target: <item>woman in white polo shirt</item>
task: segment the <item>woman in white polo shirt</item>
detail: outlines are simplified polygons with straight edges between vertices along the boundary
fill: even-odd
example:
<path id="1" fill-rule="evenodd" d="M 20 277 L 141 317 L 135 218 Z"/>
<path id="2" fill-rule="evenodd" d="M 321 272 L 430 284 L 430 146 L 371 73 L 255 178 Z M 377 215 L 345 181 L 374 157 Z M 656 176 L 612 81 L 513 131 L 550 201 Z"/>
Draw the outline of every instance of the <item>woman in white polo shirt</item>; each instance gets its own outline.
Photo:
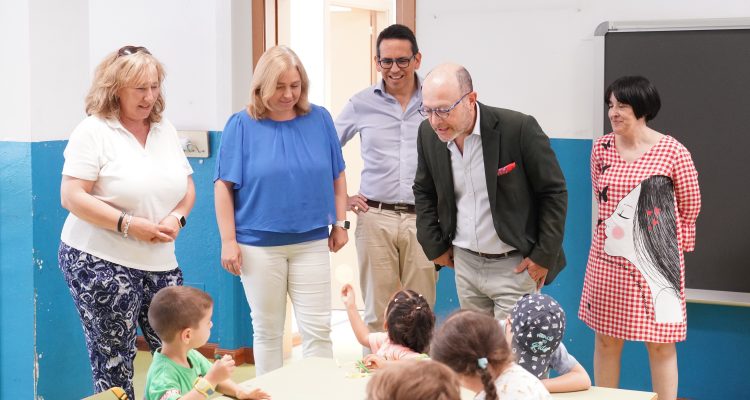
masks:
<path id="1" fill-rule="evenodd" d="M 64 151 L 65 161 L 62 173 L 61 198 L 63 207 L 70 211 L 62 231 L 58 260 L 82 322 L 93 374 L 95 392 L 101 392 L 113 386 L 123 387 L 130 398 L 135 398 L 132 383 L 136 330 L 138 324 L 152 350 L 160 346 L 160 341 L 148 323 L 147 314 L 151 299 L 162 287 L 182 284 L 182 275 L 175 256 L 174 242 L 194 204 L 195 194 L 191 168 L 183 152 L 174 126 L 161 115 L 165 105 L 160 89 L 165 75 L 163 66 L 144 47 L 126 46 L 109 55 L 98 65 L 86 102 L 87 117 L 74 130 Z"/>

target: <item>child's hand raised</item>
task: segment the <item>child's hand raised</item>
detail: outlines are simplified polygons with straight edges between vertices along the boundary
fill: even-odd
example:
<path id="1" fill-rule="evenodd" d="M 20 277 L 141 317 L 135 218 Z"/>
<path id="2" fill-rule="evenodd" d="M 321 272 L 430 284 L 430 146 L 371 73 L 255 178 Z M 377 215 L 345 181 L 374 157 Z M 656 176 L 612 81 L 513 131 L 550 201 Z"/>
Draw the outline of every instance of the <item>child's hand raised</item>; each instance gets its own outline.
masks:
<path id="1" fill-rule="evenodd" d="M 230 354 L 226 354 L 220 359 L 216 360 L 205 377 L 211 384 L 216 385 L 230 378 L 233 371 L 235 367 L 235 362 Z"/>
<path id="2" fill-rule="evenodd" d="M 352 306 L 356 306 L 355 293 L 353 287 L 349 284 L 345 284 L 341 290 L 341 299 L 345 306 L 348 307 Z"/>
<path id="3" fill-rule="evenodd" d="M 237 391 L 237 399 L 243 399 L 262 400 L 271 399 L 270 395 L 259 388 L 251 389 L 241 389 Z"/>

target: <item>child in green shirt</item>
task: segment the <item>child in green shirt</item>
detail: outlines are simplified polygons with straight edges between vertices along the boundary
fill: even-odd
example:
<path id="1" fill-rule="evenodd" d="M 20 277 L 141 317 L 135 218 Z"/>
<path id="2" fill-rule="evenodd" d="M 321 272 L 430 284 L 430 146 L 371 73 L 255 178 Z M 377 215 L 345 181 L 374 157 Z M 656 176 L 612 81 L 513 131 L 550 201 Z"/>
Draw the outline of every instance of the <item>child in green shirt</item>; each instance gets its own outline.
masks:
<path id="1" fill-rule="evenodd" d="M 216 391 L 240 399 L 270 399 L 269 395 L 258 388 L 251 390 L 241 387 L 230 379 L 235 363 L 231 356 L 226 355 L 213 364 L 195 349 L 203 345 L 208 341 L 212 324 L 213 300 L 207 293 L 195 288 L 184 286 L 170 286 L 160 290 L 153 298 L 148 313 L 148 320 L 162 341 L 162 347 L 155 351 L 147 376 L 145 392 L 145 400 L 204 400 Z"/>

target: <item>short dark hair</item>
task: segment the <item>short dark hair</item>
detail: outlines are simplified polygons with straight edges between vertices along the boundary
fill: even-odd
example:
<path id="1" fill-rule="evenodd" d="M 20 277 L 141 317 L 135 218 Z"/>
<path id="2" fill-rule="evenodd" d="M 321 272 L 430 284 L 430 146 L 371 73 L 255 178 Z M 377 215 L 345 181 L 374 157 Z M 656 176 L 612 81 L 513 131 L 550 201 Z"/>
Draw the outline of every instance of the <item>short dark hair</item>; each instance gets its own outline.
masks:
<path id="1" fill-rule="evenodd" d="M 409 289 L 396 292 L 387 306 L 385 318 L 387 323 L 387 333 L 391 342 L 404 346 L 418 353 L 426 352 L 430 342 L 435 324 L 435 317 L 428 303 L 422 295 Z"/>
<path id="2" fill-rule="evenodd" d="M 148 321 L 162 341 L 171 341 L 178 333 L 187 328 L 195 328 L 213 306 L 213 301 L 210 295 L 204 291 L 193 287 L 185 286 L 168 286 L 158 291 L 151 301 L 148 312 Z"/>
<path id="3" fill-rule="evenodd" d="M 388 39 L 395 39 L 408 40 L 411 44 L 412 52 L 415 56 L 419 51 L 415 35 L 409 27 L 399 24 L 393 24 L 381 31 L 377 38 L 376 47 L 377 56 L 380 57 L 380 45 L 383 40 Z"/>
<path id="4" fill-rule="evenodd" d="M 633 109 L 635 116 L 639 119 L 644 116 L 647 122 L 655 118 L 661 106 L 661 102 L 659 94 L 655 86 L 647 79 L 641 76 L 624 76 L 619 78 L 609 85 L 605 93 L 604 100 L 605 104 L 609 104 L 612 93 L 618 102 L 630 105 Z"/>

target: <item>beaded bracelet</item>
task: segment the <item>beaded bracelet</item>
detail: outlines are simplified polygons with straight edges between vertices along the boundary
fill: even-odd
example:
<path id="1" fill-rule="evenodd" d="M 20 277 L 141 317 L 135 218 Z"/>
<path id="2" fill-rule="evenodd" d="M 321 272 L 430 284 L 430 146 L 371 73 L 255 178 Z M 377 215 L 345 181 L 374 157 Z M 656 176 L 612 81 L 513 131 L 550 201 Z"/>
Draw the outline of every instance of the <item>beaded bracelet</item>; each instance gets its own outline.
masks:
<path id="1" fill-rule="evenodd" d="M 127 238 L 128 237 L 128 233 L 129 227 L 131 223 L 133 216 L 132 214 L 128 213 L 127 216 L 128 217 L 124 228 L 123 231 L 123 238 Z"/>

